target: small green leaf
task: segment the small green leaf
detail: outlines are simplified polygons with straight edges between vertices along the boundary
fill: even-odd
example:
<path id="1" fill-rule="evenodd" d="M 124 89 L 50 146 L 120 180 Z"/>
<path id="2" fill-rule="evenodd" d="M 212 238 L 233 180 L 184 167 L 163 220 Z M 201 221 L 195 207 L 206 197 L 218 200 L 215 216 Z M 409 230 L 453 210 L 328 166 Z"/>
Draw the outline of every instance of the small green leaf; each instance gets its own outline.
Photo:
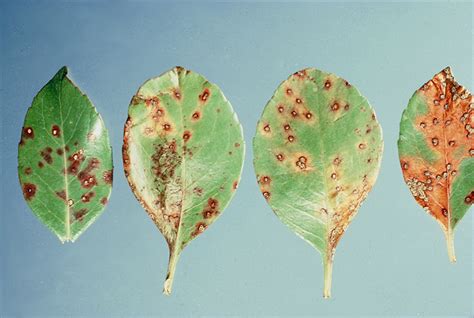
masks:
<path id="1" fill-rule="evenodd" d="M 19 145 L 18 160 L 18 173 L 25 200 L 38 218 L 63 242 L 76 240 L 96 219 L 103 211 L 111 192 L 113 171 L 112 156 L 108 133 L 100 116 L 86 95 L 81 92 L 67 76 L 68 69 L 64 66 L 40 91 L 35 97 L 26 115 Z"/>
<path id="2" fill-rule="evenodd" d="M 375 182 L 379 171 L 383 146 L 382 133 L 372 108 L 358 90 L 343 79 L 313 68 L 309 68 L 295 73 L 280 85 L 266 106 L 259 122 L 253 143 L 254 155 L 254 166 L 261 192 L 277 216 L 299 236 L 310 244 L 321 253 L 325 272 L 325 285 L 323 297 L 330 297 L 333 258 L 336 246 L 347 227 Z"/>
<path id="3" fill-rule="evenodd" d="M 132 99 L 124 131 L 123 158 L 125 173 L 131 188 L 139 201 L 166 239 L 170 250 L 169 266 L 163 292 L 170 295 L 175 270 L 180 254 L 186 245 L 214 222 L 231 200 L 240 178 L 244 155 L 244 143 L 241 126 L 231 106 L 219 88 L 200 75 L 180 67 L 175 67 L 169 71 L 144 83 Z"/>
<path id="4" fill-rule="evenodd" d="M 400 136 L 398 142 L 400 162 L 405 181 L 417 202 L 432 216 L 436 219 L 443 229 L 447 241 L 448 255 L 452 262 L 456 261 L 454 246 L 454 228 L 472 205 L 474 198 L 474 99 L 467 89 L 457 83 L 448 67 L 437 74 L 414 93 L 403 113 L 400 125 Z"/>

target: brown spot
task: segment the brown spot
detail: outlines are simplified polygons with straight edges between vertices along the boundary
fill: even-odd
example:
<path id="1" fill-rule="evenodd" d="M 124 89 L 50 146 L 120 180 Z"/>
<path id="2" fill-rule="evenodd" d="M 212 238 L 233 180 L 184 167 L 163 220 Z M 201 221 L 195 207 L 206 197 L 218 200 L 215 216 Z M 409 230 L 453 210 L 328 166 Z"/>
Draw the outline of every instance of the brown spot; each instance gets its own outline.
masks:
<path id="1" fill-rule="evenodd" d="M 351 87 L 351 84 L 347 81 L 345 81 L 345 86 L 347 87 Z"/>
<path id="2" fill-rule="evenodd" d="M 263 130 L 266 132 L 270 132 L 271 130 L 269 124 L 265 124 L 267 125 L 264 125 Z"/>
<path id="3" fill-rule="evenodd" d="M 23 186 L 23 192 L 24 198 L 28 201 L 30 200 L 35 196 L 37 188 L 36 185 L 29 183 L 25 183 Z"/>
<path id="4" fill-rule="evenodd" d="M 60 156 L 62 156 L 64 152 L 62 148 L 57 148 L 56 153 Z"/>
<path id="5" fill-rule="evenodd" d="M 291 96 L 293 92 L 291 88 L 287 88 L 286 90 L 286 94 L 289 96 Z"/>
<path id="6" fill-rule="evenodd" d="M 55 193 L 62 201 L 67 202 L 67 196 L 65 190 L 60 190 L 62 191 L 58 191 Z"/>
<path id="7" fill-rule="evenodd" d="M 205 219 L 207 219 L 215 217 L 219 213 L 218 209 L 219 203 L 217 200 L 218 199 L 210 198 L 209 197 L 207 204 L 208 205 L 204 207 L 202 214 Z"/>
<path id="8" fill-rule="evenodd" d="M 193 190 L 193 193 L 197 195 L 198 196 L 202 196 L 203 192 L 203 189 L 199 187 L 195 187 Z"/>
<path id="9" fill-rule="evenodd" d="M 339 104 L 336 102 L 334 102 L 331 106 L 331 110 L 333 111 L 337 111 L 339 108 Z"/>
<path id="10" fill-rule="evenodd" d="M 366 134 L 369 134 L 372 130 L 370 127 L 366 129 Z"/>
<path id="11" fill-rule="evenodd" d="M 312 117 L 312 113 L 311 112 L 307 112 L 305 115 L 305 116 L 307 119 L 311 119 Z"/>
<path id="12" fill-rule="evenodd" d="M 157 96 L 152 96 L 154 97 L 145 99 L 145 102 L 146 106 L 154 106 L 159 104 L 159 100 Z M 141 99 L 138 97 L 137 95 L 138 99 Z M 133 99 L 132 102 L 133 104 Z"/>
<path id="13" fill-rule="evenodd" d="M 425 122 L 421 122 L 420 125 L 420 127 L 424 129 L 425 127 L 426 129 L 426 123 Z"/>
<path id="14" fill-rule="evenodd" d="M 473 204 L 474 198 L 474 191 L 470 191 L 472 192 L 464 198 L 466 199 L 464 200 L 466 204 Z"/>
<path id="15" fill-rule="evenodd" d="M 100 202 L 102 205 L 106 205 L 108 203 L 108 199 L 106 197 L 102 197 L 104 198 L 101 198 Z"/>
<path id="16" fill-rule="evenodd" d="M 93 191 L 86 193 L 81 196 L 81 200 L 83 203 L 87 203 L 90 202 L 91 199 L 95 196 L 95 192 L 91 192 Z"/>
<path id="17" fill-rule="evenodd" d="M 176 141 L 172 141 L 166 145 L 167 144 L 160 144 L 156 145 L 155 149 L 155 153 L 151 157 L 153 163 L 152 170 L 153 174 L 164 184 L 168 184 L 173 177 L 176 169 L 181 162 L 182 158 L 176 151 Z"/>
<path id="18" fill-rule="evenodd" d="M 366 148 L 366 144 L 362 143 L 361 142 L 358 146 L 358 148 L 362 150 Z"/>
<path id="19" fill-rule="evenodd" d="M 409 166 L 410 165 L 406 162 L 403 162 L 402 160 L 401 165 L 402 169 L 404 170 L 408 170 Z"/>
<path id="20" fill-rule="evenodd" d="M 349 110 L 350 106 L 351 105 L 347 104 L 344 106 L 344 110 L 347 110 L 345 111 Z"/>
<path id="21" fill-rule="evenodd" d="M 337 177 L 336 173 L 332 173 L 331 175 L 331 179 L 336 179 Z"/>
<path id="22" fill-rule="evenodd" d="M 298 167 L 302 170 L 306 169 L 307 167 L 307 158 L 304 156 L 300 156 L 296 162 L 297 163 L 295 163 L 297 167 Z"/>
<path id="23" fill-rule="evenodd" d="M 33 139 L 34 137 L 34 131 L 32 127 L 25 127 L 23 130 L 23 137 L 26 139 Z"/>
<path id="24" fill-rule="evenodd" d="M 187 142 L 191 137 L 191 133 L 189 131 L 185 131 L 183 134 L 183 137 L 182 137 L 185 142 Z"/>
<path id="25" fill-rule="evenodd" d="M 70 174 L 75 175 L 78 173 L 79 167 L 84 160 L 83 151 L 81 150 L 79 151 L 74 153 L 68 157 L 68 160 L 70 163 L 69 167 L 68 165 L 67 172 Z"/>
<path id="26" fill-rule="evenodd" d="M 270 200 L 269 199 L 271 195 L 270 192 L 266 191 L 265 191 L 261 193 L 263 194 L 263 195 L 266 200 Z"/>
<path id="27" fill-rule="evenodd" d="M 52 149 L 51 147 L 47 147 L 42 150 L 41 151 L 40 153 L 42 157 L 46 163 L 51 164 L 53 163 L 53 159 L 51 155 L 52 151 Z"/>
<path id="28" fill-rule="evenodd" d="M 210 92 L 208 88 L 205 88 L 203 92 L 199 95 L 199 99 L 203 102 L 207 101 L 208 97 L 210 96 Z"/>
<path id="29" fill-rule="evenodd" d="M 233 184 L 233 190 L 236 190 L 238 186 L 238 181 L 234 181 Z"/>
<path id="30" fill-rule="evenodd" d="M 299 98 L 295 98 L 297 99 L 295 100 L 297 104 L 301 104 L 302 102 L 303 101 Z"/>
<path id="31" fill-rule="evenodd" d="M 174 89 L 173 92 L 173 97 L 174 95 L 175 99 L 180 100 L 182 96 L 181 97 L 181 93 L 179 89 Z"/>
<path id="32" fill-rule="evenodd" d="M 60 127 L 57 125 L 53 125 L 51 131 L 53 136 L 56 137 L 60 137 L 61 133 Z"/>
<path id="33" fill-rule="evenodd" d="M 280 105 L 278 107 L 278 111 L 279 113 L 283 113 L 284 111 L 284 107 Z"/>
<path id="34" fill-rule="evenodd" d="M 32 172 L 32 168 L 30 167 L 28 167 L 24 169 L 24 173 L 27 175 L 30 175 Z"/>
<path id="35" fill-rule="evenodd" d="M 217 200 L 213 198 L 209 198 L 208 201 L 208 206 L 213 209 L 217 208 L 219 204 Z"/>
<path id="36" fill-rule="evenodd" d="M 82 221 L 83 221 L 84 218 L 88 211 L 86 208 L 81 208 L 83 209 L 80 209 L 74 212 L 74 216 L 75 220 Z"/>
<path id="37" fill-rule="evenodd" d="M 294 110 L 292 112 L 291 110 L 291 114 L 293 117 L 297 117 L 298 113 Z"/>
<path id="38" fill-rule="evenodd" d="M 204 232 L 207 227 L 206 223 L 202 222 L 198 222 L 195 226 L 195 230 L 191 233 L 191 236 L 194 237 Z"/>
<path id="39" fill-rule="evenodd" d="M 436 117 L 432 119 L 434 120 L 432 121 L 434 125 L 436 125 L 440 122 L 439 121 Z"/>
<path id="40" fill-rule="evenodd" d="M 279 161 L 283 161 L 284 159 L 284 155 L 280 153 L 276 155 L 277 160 Z"/>
<path id="41" fill-rule="evenodd" d="M 103 172 L 103 179 L 105 183 L 111 185 L 113 181 L 113 170 L 108 170 Z"/>
<path id="42" fill-rule="evenodd" d="M 170 131 L 171 129 L 171 125 L 169 123 L 165 123 L 163 126 L 163 129 L 166 131 Z"/>
<path id="43" fill-rule="evenodd" d="M 450 140 L 448 143 L 449 146 L 454 147 L 456 143 L 455 142 L 454 140 Z"/>
<path id="44" fill-rule="evenodd" d="M 284 130 L 287 131 L 291 129 L 290 125 L 289 124 L 285 124 L 287 125 L 284 125 Z"/>
<path id="45" fill-rule="evenodd" d="M 287 136 L 289 137 L 287 138 L 289 142 L 293 142 L 295 138 L 293 135 L 289 135 L 291 136 Z"/>
<path id="46" fill-rule="evenodd" d="M 96 158 L 91 158 L 88 163 L 86 167 L 82 170 L 81 170 L 77 176 L 83 188 L 89 189 L 97 185 L 97 181 L 95 176 L 91 174 L 93 170 L 94 170 L 99 167 L 100 161 Z"/>
<path id="47" fill-rule="evenodd" d="M 45 167 L 44 166 L 43 162 L 39 161 L 38 163 L 38 167 L 41 168 Z"/>
<path id="48" fill-rule="evenodd" d="M 333 164 L 337 166 L 343 161 L 338 157 L 337 157 L 333 160 Z"/>
<path id="49" fill-rule="evenodd" d="M 330 80 L 326 80 L 324 84 L 324 88 L 327 90 L 329 90 L 331 88 L 331 84 Z"/>
<path id="50" fill-rule="evenodd" d="M 432 142 L 433 146 L 436 146 L 434 147 L 438 146 L 439 142 L 438 138 L 434 137 L 433 139 L 432 137 Z"/>
<path id="51" fill-rule="evenodd" d="M 197 111 L 193 113 L 192 116 L 193 119 L 196 120 L 200 119 L 200 113 L 201 112 Z"/>
<path id="52" fill-rule="evenodd" d="M 268 176 L 261 176 L 260 181 L 261 184 L 270 184 L 271 182 L 271 178 Z"/>
<path id="53" fill-rule="evenodd" d="M 442 208 L 442 210 L 441 210 L 443 215 L 446 217 L 448 216 L 448 210 L 444 208 Z"/>
<path id="54" fill-rule="evenodd" d="M 240 143 L 236 142 L 234 145 L 234 147 L 238 148 L 239 146 L 240 148 Z"/>

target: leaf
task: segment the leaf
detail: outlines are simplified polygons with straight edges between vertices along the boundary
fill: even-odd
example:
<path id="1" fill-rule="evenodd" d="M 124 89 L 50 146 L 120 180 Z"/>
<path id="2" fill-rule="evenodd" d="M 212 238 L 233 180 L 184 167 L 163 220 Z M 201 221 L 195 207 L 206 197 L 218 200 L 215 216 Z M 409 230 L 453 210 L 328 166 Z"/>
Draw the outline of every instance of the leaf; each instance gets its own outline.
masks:
<path id="1" fill-rule="evenodd" d="M 449 259 L 456 262 L 453 239 L 455 227 L 472 204 L 474 197 L 474 102 L 472 95 L 462 86 L 456 82 L 448 66 L 416 91 L 410 100 L 407 107 L 403 113 L 400 125 L 400 136 L 398 142 L 399 157 L 404 179 L 417 202 L 431 215 L 439 222 L 446 236 Z"/>
<path id="2" fill-rule="evenodd" d="M 192 240 L 210 226 L 222 212 L 233 196 L 241 175 L 244 155 L 244 144 L 241 126 L 231 106 L 219 88 L 198 74 L 180 67 L 176 67 L 159 76 L 146 81 L 132 99 L 124 131 L 123 158 L 125 173 L 131 188 L 138 200 L 166 239 L 170 252 L 168 271 L 163 292 L 170 295 L 176 266 L 181 252 Z"/>
<path id="3" fill-rule="evenodd" d="M 266 106 L 259 122 L 253 144 L 254 154 L 254 166 L 261 192 L 277 216 L 299 236 L 310 244 L 321 253 L 324 267 L 325 284 L 323 297 L 330 297 L 332 266 L 335 249 L 342 235 L 375 182 L 379 169 L 383 146 L 381 130 L 371 106 L 358 90 L 343 79 L 311 67 L 295 73 L 280 85 Z"/>
<path id="4" fill-rule="evenodd" d="M 90 101 L 67 76 L 68 69 L 64 66 L 36 95 L 26 115 L 19 145 L 18 160 L 18 173 L 24 197 L 33 212 L 62 242 L 75 241 L 96 219 L 103 211 L 111 192 L 113 170 L 112 153 L 107 130 L 100 116 Z"/>

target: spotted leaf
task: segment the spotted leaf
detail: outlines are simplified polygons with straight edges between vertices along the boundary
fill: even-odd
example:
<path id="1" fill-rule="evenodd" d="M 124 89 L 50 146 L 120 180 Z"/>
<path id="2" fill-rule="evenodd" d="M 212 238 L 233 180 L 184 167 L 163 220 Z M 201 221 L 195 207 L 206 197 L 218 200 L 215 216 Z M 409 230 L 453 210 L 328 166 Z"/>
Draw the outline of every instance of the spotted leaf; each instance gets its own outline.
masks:
<path id="1" fill-rule="evenodd" d="M 309 68 L 295 73 L 279 86 L 271 99 L 267 104 L 257 125 L 257 130 L 253 142 L 255 171 L 261 192 L 277 216 L 299 236 L 321 252 L 324 269 L 325 285 L 323 294 L 325 298 L 330 297 L 333 258 L 336 246 L 347 227 L 375 182 L 379 169 L 383 146 L 381 130 L 371 106 L 358 90 L 343 79 L 313 68 Z"/>
<path id="2" fill-rule="evenodd" d="M 63 242 L 76 240 L 96 219 L 103 211 L 111 192 L 113 167 L 112 162 L 112 153 L 108 133 L 100 116 L 91 102 L 67 76 L 68 69 L 64 66 L 36 95 L 26 115 L 19 145 L 18 160 L 18 173 L 25 200 L 38 218 Z"/>
<path id="3" fill-rule="evenodd" d="M 124 131 L 123 158 L 125 173 L 131 188 L 138 200 L 166 239 L 170 252 L 168 271 L 163 291 L 170 295 L 176 266 L 181 252 L 191 241 L 205 230 L 218 218 L 233 196 L 240 178 L 244 154 L 244 143 L 241 127 L 231 105 L 218 87 L 198 74 L 180 67 L 176 67 L 158 77 L 146 81 L 132 98 Z"/>
<path id="4" fill-rule="evenodd" d="M 468 210 L 474 200 L 474 98 L 464 87 L 457 83 L 448 67 L 437 74 L 413 94 L 403 114 L 400 125 L 400 136 L 398 142 L 399 157 L 404 179 L 416 201 L 432 216 L 437 220 L 444 232 L 447 241 L 448 255 L 451 261 L 455 263 L 454 238 L 454 229 L 458 223 Z"/>

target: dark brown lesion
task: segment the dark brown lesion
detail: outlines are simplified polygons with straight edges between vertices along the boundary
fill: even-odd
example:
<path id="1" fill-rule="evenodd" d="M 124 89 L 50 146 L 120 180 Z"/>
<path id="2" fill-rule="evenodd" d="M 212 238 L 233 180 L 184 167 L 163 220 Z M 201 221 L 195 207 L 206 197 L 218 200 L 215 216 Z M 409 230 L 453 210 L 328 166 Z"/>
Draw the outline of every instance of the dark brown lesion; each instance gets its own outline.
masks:
<path id="1" fill-rule="evenodd" d="M 470 205 L 472 205 L 474 200 L 474 191 L 471 191 L 470 194 L 467 195 L 464 200 L 465 204 Z"/>
<path id="2" fill-rule="evenodd" d="M 25 200 L 30 201 L 35 195 L 37 191 L 37 187 L 35 184 L 29 183 L 24 183 L 23 188 L 23 193 Z"/>
<path id="3" fill-rule="evenodd" d="M 218 206 L 219 208 L 219 202 L 217 199 L 213 198 L 209 198 L 207 202 L 207 204 L 204 208 L 202 212 L 202 215 L 204 219 L 208 219 L 216 217 L 219 213 Z"/>
<path id="4" fill-rule="evenodd" d="M 62 190 L 55 192 L 56 196 L 60 199 L 66 203 L 67 203 L 67 195 L 65 190 Z"/>
<path id="5" fill-rule="evenodd" d="M 53 125 L 51 129 L 51 132 L 54 137 L 60 137 L 61 135 L 61 130 L 59 126 L 57 125 Z"/>
<path id="6" fill-rule="evenodd" d="M 70 163 L 67 169 L 68 174 L 75 175 L 78 173 L 81 163 L 85 160 L 84 155 L 82 150 L 79 150 L 68 157 L 68 160 Z"/>
<path id="7" fill-rule="evenodd" d="M 106 184 L 111 185 L 113 181 L 113 170 L 106 170 L 108 171 L 104 171 L 103 175 L 103 179 Z"/>
<path id="8" fill-rule="evenodd" d="M 186 131 L 183 133 L 183 137 L 182 137 L 184 141 L 185 142 L 186 142 L 190 139 L 192 134 L 191 133 L 191 132 L 187 130 L 188 131 Z"/>
<path id="9" fill-rule="evenodd" d="M 53 150 L 52 149 L 51 147 L 45 147 L 44 149 L 40 151 L 40 154 L 43 159 L 46 163 L 51 164 L 53 163 L 53 159 L 51 155 Z"/>
<path id="10" fill-rule="evenodd" d="M 210 96 L 210 90 L 207 88 L 205 88 L 201 94 L 199 96 L 199 100 L 204 103 L 207 101 Z"/>
<path id="11" fill-rule="evenodd" d="M 84 193 L 81 197 L 81 201 L 84 203 L 89 203 L 94 196 L 95 196 L 95 192 L 91 191 L 89 192 Z"/>
<path id="12" fill-rule="evenodd" d="M 204 222 L 199 222 L 195 225 L 195 229 L 191 234 L 192 237 L 195 237 L 203 232 L 204 232 L 207 227 L 207 224 Z"/>
<path id="13" fill-rule="evenodd" d="M 78 221 L 83 221 L 84 218 L 88 212 L 88 209 L 86 208 L 82 208 L 73 212 L 74 219 Z"/>
<path id="14" fill-rule="evenodd" d="M 82 170 L 81 170 L 77 176 L 79 180 L 82 187 L 85 188 L 89 189 L 97 185 L 97 181 L 96 177 L 92 172 L 97 169 L 100 165 L 100 161 L 96 158 L 91 158 L 88 163 L 86 167 Z"/>
<path id="15" fill-rule="evenodd" d="M 29 127 L 24 127 L 23 130 L 22 135 L 22 139 L 33 139 L 34 137 L 34 131 L 32 127 L 28 126 Z"/>

